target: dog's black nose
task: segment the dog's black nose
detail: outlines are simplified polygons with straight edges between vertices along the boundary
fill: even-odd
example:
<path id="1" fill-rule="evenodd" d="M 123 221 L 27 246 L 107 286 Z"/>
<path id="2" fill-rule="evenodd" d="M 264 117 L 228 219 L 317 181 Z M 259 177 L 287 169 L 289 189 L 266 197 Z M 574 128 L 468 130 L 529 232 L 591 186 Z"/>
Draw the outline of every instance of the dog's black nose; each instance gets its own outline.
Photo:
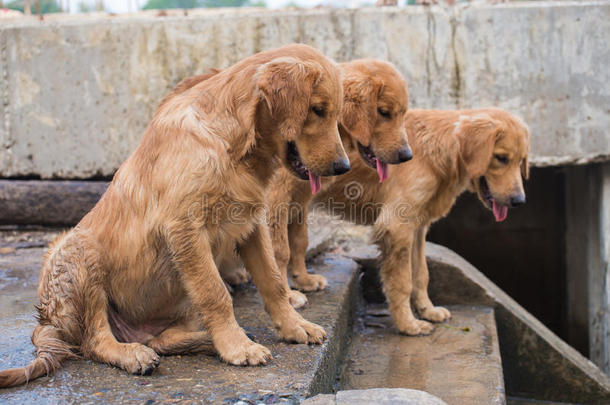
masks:
<path id="1" fill-rule="evenodd" d="M 411 150 L 408 146 L 400 149 L 399 149 L 397 154 L 398 156 L 398 160 L 400 163 L 408 161 L 412 159 L 413 155 Z"/>
<path id="2" fill-rule="evenodd" d="M 340 175 L 345 173 L 350 170 L 350 163 L 348 159 L 346 158 L 342 158 L 332 163 L 334 164 L 333 165 L 333 174 L 336 175 Z"/>
<path id="3" fill-rule="evenodd" d="M 510 203 L 512 207 L 516 207 L 525 204 L 526 200 L 525 194 L 515 194 L 517 195 L 512 195 L 510 198 Z"/>

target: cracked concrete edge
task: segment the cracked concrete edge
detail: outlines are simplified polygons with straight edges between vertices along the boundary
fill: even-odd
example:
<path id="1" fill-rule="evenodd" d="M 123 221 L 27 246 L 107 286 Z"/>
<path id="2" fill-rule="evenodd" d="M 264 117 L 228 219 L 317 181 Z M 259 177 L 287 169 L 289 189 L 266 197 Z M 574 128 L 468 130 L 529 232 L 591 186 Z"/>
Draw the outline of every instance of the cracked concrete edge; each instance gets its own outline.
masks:
<path id="1" fill-rule="evenodd" d="M 427 243 L 426 250 L 430 272 L 430 293 L 437 304 L 448 304 L 489 305 L 495 307 L 507 393 L 513 396 L 568 402 L 602 403 L 610 401 L 610 378 L 591 362 L 557 336 L 468 262 L 451 250 L 439 245 Z"/>
<path id="2" fill-rule="evenodd" d="M 338 391 L 336 394 L 321 394 L 303 401 L 301 405 L 366 405 L 374 403 L 380 405 L 391 405 L 395 404 L 412 405 L 448 405 L 439 398 L 426 392 L 418 390 L 401 388 L 372 388 L 374 389 Z"/>

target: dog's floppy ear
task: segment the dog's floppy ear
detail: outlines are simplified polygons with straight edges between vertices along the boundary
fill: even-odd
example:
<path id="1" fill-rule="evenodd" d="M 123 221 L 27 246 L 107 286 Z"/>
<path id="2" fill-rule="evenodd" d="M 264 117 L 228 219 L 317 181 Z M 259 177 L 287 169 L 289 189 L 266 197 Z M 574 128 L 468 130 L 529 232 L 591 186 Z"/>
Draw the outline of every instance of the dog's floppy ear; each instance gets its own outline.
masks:
<path id="1" fill-rule="evenodd" d="M 343 80 L 344 88 L 344 102 L 342 112 L 342 122 L 353 138 L 359 142 L 364 146 L 370 146 L 371 138 L 377 118 L 377 102 L 379 94 L 381 90 L 381 84 L 368 77 L 363 77 L 357 74 L 347 74 Z"/>
<path id="2" fill-rule="evenodd" d="M 522 160 L 521 167 L 521 173 L 524 179 L 529 179 L 529 160 L 527 155 L 523 161 Z"/>
<path id="3" fill-rule="evenodd" d="M 486 114 L 479 114 L 472 116 L 461 116 L 456 125 L 455 131 L 459 142 L 459 151 L 460 157 L 465 166 L 466 170 L 471 178 L 477 178 L 483 176 L 491 162 L 491 161 L 496 140 L 501 130 L 501 123 Z"/>
<path id="4" fill-rule="evenodd" d="M 356 148 L 355 140 L 353 136 L 349 130 L 345 127 L 345 125 L 340 122 L 338 124 L 339 135 L 344 146 L 348 146 L 354 148 Z"/>
<path id="5" fill-rule="evenodd" d="M 302 129 L 309 110 L 309 102 L 314 84 L 318 82 L 322 74 L 322 68 L 317 62 L 304 61 L 291 57 L 280 57 L 262 65 L 257 73 L 257 86 L 269 108 L 271 115 L 277 124 L 281 135 L 287 140 L 293 140 Z"/>
<path id="6" fill-rule="evenodd" d="M 531 133 L 528 125 L 519 117 L 518 120 L 522 127 L 525 134 L 526 140 L 527 149 L 527 153 L 524 159 L 521 164 L 521 173 L 524 179 L 529 179 L 529 149 L 530 139 Z"/>

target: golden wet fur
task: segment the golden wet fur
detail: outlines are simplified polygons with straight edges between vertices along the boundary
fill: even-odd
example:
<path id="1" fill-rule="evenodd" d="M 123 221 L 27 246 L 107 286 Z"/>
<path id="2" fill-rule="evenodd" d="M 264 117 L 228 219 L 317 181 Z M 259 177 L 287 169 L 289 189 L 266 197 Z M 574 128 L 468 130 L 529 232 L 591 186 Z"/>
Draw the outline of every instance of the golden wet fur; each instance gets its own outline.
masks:
<path id="1" fill-rule="evenodd" d="M 235 320 L 230 296 L 215 264 L 237 251 L 263 297 L 264 305 L 282 339 L 300 343 L 321 343 L 325 337 L 324 329 L 303 319 L 290 305 L 285 285 L 274 260 L 270 236 L 261 211 L 268 179 L 285 163 L 287 142 L 294 142 L 304 165 L 315 174 L 332 174 L 334 162 L 346 158 L 336 125 L 343 98 L 339 67 L 309 46 L 292 45 L 250 56 L 226 70 L 180 85 L 160 106 L 136 150 L 119 169 L 104 196 L 76 227 L 59 238 L 51 247 L 45 259 L 39 283 L 39 323 L 32 336 L 38 357 L 27 367 L 0 372 L 0 387 L 14 386 L 53 370 L 62 360 L 78 351 L 86 358 L 114 365 L 134 374 L 148 374 L 159 364 L 159 355 L 204 351 L 217 353 L 225 362 L 238 365 L 264 364 L 272 357 L 268 349 L 250 340 Z M 325 111 L 323 117 L 313 113 L 314 107 Z"/>
<path id="2" fill-rule="evenodd" d="M 317 195 L 315 202 L 325 202 L 332 213 L 342 213 L 345 219 L 374 227 L 375 241 L 380 248 L 381 279 L 393 318 L 399 331 L 409 335 L 428 334 L 434 329 L 431 322 L 442 322 L 451 316 L 447 309 L 434 306 L 428 296 L 428 271 L 425 258 L 425 237 L 430 224 L 447 215 L 459 195 L 466 190 L 477 192 L 484 205 L 491 208 L 493 198 L 498 206 L 518 205 L 525 202 L 522 178 L 528 176 L 529 129 L 520 119 L 503 110 L 491 109 L 453 111 L 411 110 L 407 113 L 406 128 L 414 158 L 410 162 L 390 167 L 389 178 L 381 184 L 375 171 L 365 164 L 354 147 L 348 150 L 353 169 L 346 174 L 338 177 Z M 296 279 L 306 278 L 312 281 L 312 289 L 325 287 L 326 281 L 322 276 L 306 273 L 305 258 L 307 227 L 306 220 L 291 218 L 292 222 L 287 223 L 289 251 L 281 239 L 282 253 L 290 257 L 289 271 L 293 274 L 291 281 L 296 287 L 294 272 L 300 272 Z M 355 198 L 348 190 L 355 183 L 360 185 L 361 195 Z M 285 227 L 284 223 L 271 223 L 272 233 Z M 481 178 L 486 179 L 490 194 L 481 189 Z M 415 317 L 411 307 L 412 302 L 421 320 Z M 276 256 L 278 239 L 274 239 Z"/>
<path id="3" fill-rule="evenodd" d="M 362 160 L 358 152 L 358 143 L 369 148 L 379 160 L 391 164 L 397 164 L 412 157 L 404 125 L 408 104 L 408 98 L 405 79 L 391 64 L 383 61 L 368 59 L 363 59 L 340 64 L 343 72 L 344 102 L 341 117 L 342 139 L 346 147 L 355 150 L 349 160 L 353 163 Z M 270 209 L 270 227 L 276 260 L 282 274 L 288 273 L 290 282 L 294 288 L 303 291 L 315 291 L 326 287 L 326 279 L 319 275 L 307 273 L 305 262 L 305 252 L 308 242 L 307 229 L 305 225 L 308 208 L 313 196 L 307 183 L 290 175 L 287 170 L 283 169 L 276 172 L 267 193 L 267 198 Z M 290 301 L 297 308 L 307 303 L 306 296 L 293 289 L 290 293 Z M 322 191 L 329 188 L 334 180 L 346 176 L 342 175 L 332 179 L 324 179 Z M 401 150 L 408 154 L 401 161 L 397 154 Z M 375 175 L 375 169 L 370 169 L 371 174 Z"/>

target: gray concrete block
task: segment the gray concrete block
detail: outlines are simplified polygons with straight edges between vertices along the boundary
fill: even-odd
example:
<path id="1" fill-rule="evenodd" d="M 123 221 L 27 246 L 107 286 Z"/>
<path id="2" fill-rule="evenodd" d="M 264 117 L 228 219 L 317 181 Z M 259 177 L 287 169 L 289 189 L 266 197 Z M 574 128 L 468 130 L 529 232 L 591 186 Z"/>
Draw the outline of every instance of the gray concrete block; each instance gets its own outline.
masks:
<path id="1" fill-rule="evenodd" d="M 605 67 L 610 63 L 610 50 L 601 39 L 606 38 L 610 29 L 610 5 L 606 2 L 565 2 L 559 3 L 537 2 L 533 3 L 512 3 L 458 8 L 458 26 L 455 39 L 460 73 L 461 101 L 467 106 L 476 105 L 480 106 L 495 105 L 520 113 L 532 130 L 532 160 L 538 165 L 555 165 L 600 159 L 608 160 L 610 148 L 610 140 L 604 127 L 609 123 L 608 99 L 610 95 L 609 72 Z"/>
<path id="2" fill-rule="evenodd" d="M 412 389 L 396 388 L 375 388 L 373 389 L 349 390 L 340 391 L 336 394 L 321 394 L 301 402 L 302 405 L 367 405 L 371 404 L 382 405 L 447 405 L 444 401 L 426 392 Z"/>
<path id="3" fill-rule="evenodd" d="M 372 404 L 383 405 L 446 405 L 448 404 L 435 396 L 419 390 L 398 388 L 391 389 L 385 388 L 376 388 L 374 389 L 337 391 L 336 400 L 336 405 L 368 405 Z"/>
<path id="4" fill-rule="evenodd" d="M 334 394 L 320 394 L 305 400 L 300 404 L 302 405 L 335 405 L 336 403 L 336 395 Z"/>
<path id="5" fill-rule="evenodd" d="M 461 108 L 497 105 L 523 116 L 532 128 L 532 162 L 537 165 L 573 164 L 607 159 L 610 155 L 608 102 L 610 97 L 610 72 L 604 68 L 610 61 L 606 35 L 610 28 L 610 4 L 601 1 L 517 3 L 506 5 L 467 5 L 447 9 L 439 6 L 388 8 L 289 10 L 235 10 L 193 11 L 187 16 L 154 17 L 150 14 L 111 18 L 89 17 L 50 18 L 43 23 L 33 19 L 13 20 L 0 26 L 0 82 L 2 105 L 0 109 L 0 177 L 37 176 L 44 178 L 86 178 L 111 175 L 136 146 L 159 101 L 180 79 L 215 68 L 224 68 L 253 53 L 293 42 L 307 42 L 338 61 L 371 56 L 392 61 L 408 80 L 413 108 Z"/>

